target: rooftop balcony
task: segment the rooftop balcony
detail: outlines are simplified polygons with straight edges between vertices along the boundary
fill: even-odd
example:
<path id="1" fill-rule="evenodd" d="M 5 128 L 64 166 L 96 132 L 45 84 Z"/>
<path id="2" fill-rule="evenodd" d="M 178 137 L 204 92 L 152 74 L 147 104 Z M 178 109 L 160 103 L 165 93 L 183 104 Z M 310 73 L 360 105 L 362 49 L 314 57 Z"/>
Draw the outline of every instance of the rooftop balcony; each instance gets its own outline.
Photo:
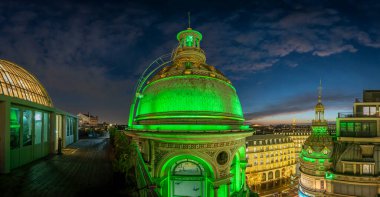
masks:
<path id="1" fill-rule="evenodd" d="M 338 114 L 338 118 L 367 118 L 369 117 L 380 118 L 380 113 L 368 114 L 361 113 L 345 112 L 339 112 Z"/>

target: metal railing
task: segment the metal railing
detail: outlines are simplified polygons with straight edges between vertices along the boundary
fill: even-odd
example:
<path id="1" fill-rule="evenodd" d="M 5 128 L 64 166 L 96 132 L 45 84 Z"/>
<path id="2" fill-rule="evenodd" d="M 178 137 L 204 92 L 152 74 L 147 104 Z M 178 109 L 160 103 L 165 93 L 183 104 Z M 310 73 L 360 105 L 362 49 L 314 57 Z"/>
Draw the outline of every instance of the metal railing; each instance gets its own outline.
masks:
<path id="1" fill-rule="evenodd" d="M 360 113 L 346 112 L 339 112 L 338 114 L 338 118 L 349 118 L 364 117 L 380 117 L 380 114 L 379 113 L 369 114 Z"/>
<path id="2" fill-rule="evenodd" d="M 147 167 L 143 158 L 137 145 L 135 147 L 136 156 L 137 154 L 136 161 L 136 167 L 137 171 L 136 176 L 137 181 L 141 180 L 140 181 L 140 184 L 143 184 L 141 185 L 137 185 L 141 188 L 137 189 L 140 190 L 140 196 L 141 194 L 141 190 L 143 190 L 146 195 L 146 196 L 153 197 L 160 197 L 160 195 L 158 191 L 157 190 L 157 185 L 153 182 L 151 177 L 148 171 Z"/>
<path id="3" fill-rule="evenodd" d="M 359 131 L 351 132 L 345 131 L 341 131 L 339 136 L 342 137 L 377 137 L 377 132 L 375 131 Z"/>

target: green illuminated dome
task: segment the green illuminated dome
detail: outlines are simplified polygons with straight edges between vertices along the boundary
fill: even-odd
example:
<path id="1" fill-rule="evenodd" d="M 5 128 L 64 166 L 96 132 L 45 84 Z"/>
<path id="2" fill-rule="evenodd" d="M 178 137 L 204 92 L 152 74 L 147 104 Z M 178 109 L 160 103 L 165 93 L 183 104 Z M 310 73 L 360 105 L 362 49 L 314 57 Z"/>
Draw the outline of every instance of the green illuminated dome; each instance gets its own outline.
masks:
<path id="1" fill-rule="evenodd" d="M 241 129 L 244 120 L 241 105 L 235 89 L 224 75 L 213 66 L 206 64 L 206 58 L 204 53 L 200 46 L 200 42 L 203 36 L 199 32 L 189 28 L 178 33 L 177 38 L 180 44 L 173 53 L 172 58 L 173 62 L 155 74 L 150 80 L 141 92 L 139 105 L 136 112 L 136 116 L 134 120 L 137 125 L 178 125 L 177 127 L 189 128 L 184 125 L 217 125 L 221 127 L 212 127 L 219 130 L 230 129 Z M 156 129 L 165 128 L 164 126 L 157 126 Z"/>

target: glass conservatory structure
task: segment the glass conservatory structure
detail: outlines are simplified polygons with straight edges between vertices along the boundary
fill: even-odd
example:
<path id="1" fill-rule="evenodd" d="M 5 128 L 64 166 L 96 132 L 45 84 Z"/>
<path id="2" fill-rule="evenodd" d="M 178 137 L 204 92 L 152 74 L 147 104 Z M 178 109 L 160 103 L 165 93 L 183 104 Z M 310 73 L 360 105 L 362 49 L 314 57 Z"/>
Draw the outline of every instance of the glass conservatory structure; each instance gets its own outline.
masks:
<path id="1" fill-rule="evenodd" d="M 36 77 L 20 66 L 5 60 L 0 60 L 0 173 L 7 173 L 13 169 L 55 152 L 58 148 L 58 139 L 61 138 L 63 147 L 78 140 L 77 117 L 61 110 L 54 108 L 52 101 L 45 89 Z"/>

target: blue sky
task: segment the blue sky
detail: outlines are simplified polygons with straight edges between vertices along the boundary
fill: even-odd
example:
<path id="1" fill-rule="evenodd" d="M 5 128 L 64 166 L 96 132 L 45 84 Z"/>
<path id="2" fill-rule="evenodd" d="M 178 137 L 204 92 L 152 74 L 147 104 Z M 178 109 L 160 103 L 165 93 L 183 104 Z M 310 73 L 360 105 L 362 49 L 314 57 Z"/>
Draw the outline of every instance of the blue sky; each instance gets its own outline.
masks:
<path id="1" fill-rule="evenodd" d="M 79 112 L 88 112 L 100 116 L 101 120 L 124 124 L 128 118 L 129 107 L 134 85 L 139 75 L 149 63 L 158 57 L 171 51 L 176 45 L 176 33 L 187 27 L 187 12 L 191 11 L 193 28 L 199 30 L 203 35 L 202 47 L 206 52 L 208 64 L 214 65 L 230 78 L 237 90 L 247 121 L 266 124 L 290 122 L 294 117 L 299 122 L 309 122 L 313 116 L 312 111 L 317 99 L 317 87 L 321 78 L 323 85 L 323 101 L 325 105 L 327 118 L 331 121 L 335 119 L 339 111 L 350 111 L 355 98 L 361 98 L 363 89 L 380 89 L 379 67 L 380 57 L 380 11 L 380 4 L 376 1 L 292 1 L 265 0 L 267 1 L 231 1 L 220 3 L 220 1 L 168 1 L 159 3 L 146 1 L 121 1 L 108 3 L 101 1 L 74 2 L 66 1 L 16 1 L 0 3 L 0 58 L 9 60 L 19 64 L 36 75 L 46 88 L 53 100 L 55 106 L 75 114 Z"/>

